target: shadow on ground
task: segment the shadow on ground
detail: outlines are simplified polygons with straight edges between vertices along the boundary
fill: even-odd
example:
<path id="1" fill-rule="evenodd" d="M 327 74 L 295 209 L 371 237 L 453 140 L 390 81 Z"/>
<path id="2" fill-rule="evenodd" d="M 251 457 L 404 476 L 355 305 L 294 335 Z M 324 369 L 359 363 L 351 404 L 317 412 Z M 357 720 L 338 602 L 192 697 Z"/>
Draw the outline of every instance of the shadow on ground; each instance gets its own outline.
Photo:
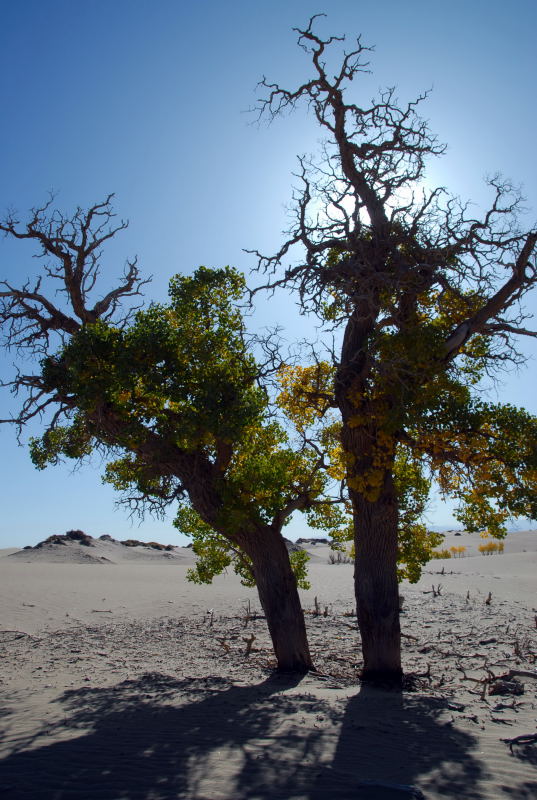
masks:
<path id="1" fill-rule="evenodd" d="M 64 693 L 58 702 L 66 719 L 41 732 L 37 739 L 19 743 L 19 749 L 0 763 L 0 790 L 5 800 L 82 800 L 169 800 L 173 798 L 193 800 L 333 800 L 397 800 L 413 796 L 402 791 L 364 784 L 366 780 L 417 785 L 425 775 L 427 787 L 434 787 L 434 796 L 486 800 L 479 790 L 480 766 L 471 754 L 476 742 L 470 734 L 458 731 L 441 719 L 442 707 L 438 699 L 361 689 L 353 698 L 328 703 L 299 686 L 300 679 L 275 675 L 258 685 L 241 687 L 219 678 L 177 680 L 162 674 L 150 674 L 107 688 L 82 688 Z"/>

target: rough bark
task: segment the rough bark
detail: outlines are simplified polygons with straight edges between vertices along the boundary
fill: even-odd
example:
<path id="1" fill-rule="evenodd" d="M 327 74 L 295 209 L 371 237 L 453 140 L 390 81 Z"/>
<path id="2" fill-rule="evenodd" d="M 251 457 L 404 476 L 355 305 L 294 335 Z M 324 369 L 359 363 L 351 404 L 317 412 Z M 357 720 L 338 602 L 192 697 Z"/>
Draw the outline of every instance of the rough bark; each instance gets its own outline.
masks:
<path id="1" fill-rule="evenodd" d="M 265 614 L 277 661 L 279 670 L 283 671 L 304 673 L 313 668 L 305 627 L 304 615 L 301 605 L 295 576 L 291 568 L 288 551 L 282 536 L 271 528 L 252 536 L 248 536 L 245 542 L 245 550 L 251 559 L 261 605 Z"/>
<path id="2" fill-rule="evenodd" d="M 335 398 L 342 415 L 342 444 L 345 452 L 352 456 L 349 479 L 349 493 L 353 506 L 355 553 L 355 589 L 358 623 L 361 635 L 364 664 L 361 680 L 399 688 L 402 680 L 398 582 L 397 577 L 398 531 L 398 512 L 397 497 L 391 469 L 393 453 L 388 450 L 381 454 L 385 461 L 384 482 L 377 499 L 368 499 L 367 493 L 352 488 L 352 478 L 362 479 L 373 469 L 378 452 L 379 429 L 375 420 L 374 408 L 366 400 L 359 409 L 351 399 L 353 391 L 359 396 L 365 396 L 368 373 L 366 350 L 367 338 L 372 331 L 371 312 L 375 307 L 363 305 L 348 322 L 343 339 L 340 364 L 335 381 Z M 358 412 L 370 421 L 367 425 L 354 426 L 352 421 Z"/>
<path id="3" fill-rule="evenodd" d="M 352 493 L 356 512 L 355 543 L 356 560 L 355 565 L 355 588 L 358 622 L 361 634 L 364 663 L 362 680 L 374 683 L 399 687 L 402 680 L 398 584 L 397 577 L 397 544 L 398 524 L 396 499 L 391 476 L 388 474 L 385 487 L 377 501 L 366 501 L 361 494 Z"/>

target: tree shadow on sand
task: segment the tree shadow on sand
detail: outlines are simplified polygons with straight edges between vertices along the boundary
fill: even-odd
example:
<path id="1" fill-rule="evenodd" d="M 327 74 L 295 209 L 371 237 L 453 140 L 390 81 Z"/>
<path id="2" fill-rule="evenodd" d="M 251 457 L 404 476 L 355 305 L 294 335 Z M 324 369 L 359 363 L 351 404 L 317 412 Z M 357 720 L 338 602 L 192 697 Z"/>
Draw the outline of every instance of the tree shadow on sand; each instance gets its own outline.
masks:
<path id="1" fill-rule="evenodd" d="M 363 685 L 357 695 L 348 700 L 341 726 L 339 739 L 331 766 L 321 778 L 308 800 L 322 800 L 330 789 L 334 798 L 350 798 L 349 789 L 353 789 L 352 800 L 399 800 L 421 796 L 417 790 L 414 795 L 410 788 L 426 783 L 435 797 L 464 798 L 468 800 L 485 800 L 478 787 L 482 772 L 480 764 L 471 754 L 477 740 L 471 734 L 453 728 L 446 715 L 442 718 L 445 702 L 437 698 L 414 694 L 383 691 Z"/>
<path id="2" fill-rule="evenodd" d="M 37 798 L 41 800 L 167 800 L 171 798 L 206 800 L 319 800 L 351 798 L 358 800 L 397 800 L 409 794 L 363 783 L 368 780 L 415 785 L 424 775 L 438 796 L 486 800 L 479 790 L 480 767 L 471 754 L 476 741 L 470 734 L 455 730 L 441 718 L 442 702 L 431 698 L 361 689 L 355 697 L 337 702 L 320 699 L 299 686 L 300 678 L 275 675 L 255 686 L 238 686 L 219 678 L 177 680 L 167 675 L 150 674 L 106 688 L 85 687 L 64 693 L 59 700 L 65 720 L 47 728 L 47 737 L 42 735 L 5 759 L 0 768 L 0 787 L 6 800 Z"/>

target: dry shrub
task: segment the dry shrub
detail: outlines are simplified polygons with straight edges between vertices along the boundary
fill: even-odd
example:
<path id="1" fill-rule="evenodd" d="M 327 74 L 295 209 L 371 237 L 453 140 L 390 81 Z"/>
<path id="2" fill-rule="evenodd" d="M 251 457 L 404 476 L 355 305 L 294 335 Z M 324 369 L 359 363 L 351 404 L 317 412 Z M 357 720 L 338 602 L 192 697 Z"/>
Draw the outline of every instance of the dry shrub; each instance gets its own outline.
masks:
<path id="1" fill-rule="evenodd" d="M 62 534 L 55 534 L 40 542 L 36 546 L 37 549 L 47 544 L 58 544 L 65 545 L 70 541 L 75 541 L 82 545 L 89 547 L 94 545 L 92 537 L 79 530 L 72 530 Z"/>
<path id="2" fill-rule="evenodd" d="M 129 547 L 143 547 L 153 549 L 160 551 L 170 551 L 174 550 L 174 545 L 166 545 L 156 542 L 144 542 L 139 540 L 131 539 L 120 541 L 122 545 Z"/>
<path id="3" fill-rule="evenodd" d="M 482 555 L 491 555 L 495 553 L 504 553 L 504 542 L 489 542 L 478 547 L 478 548 Z"/>
<path id="4" fill-rule="evenodd" d="M 449 549 L 444 549 L 442 550 L 432 551 L 432 559 L 449 559 L 453 556 Z"/>
<path id="5" fill-rule="evenodd" d="M 349 564 L 354 563 L 354 559 L 346 553 L 340 551 L 335 552 L 330 552 L 329 557 L 328 564 Z"/>

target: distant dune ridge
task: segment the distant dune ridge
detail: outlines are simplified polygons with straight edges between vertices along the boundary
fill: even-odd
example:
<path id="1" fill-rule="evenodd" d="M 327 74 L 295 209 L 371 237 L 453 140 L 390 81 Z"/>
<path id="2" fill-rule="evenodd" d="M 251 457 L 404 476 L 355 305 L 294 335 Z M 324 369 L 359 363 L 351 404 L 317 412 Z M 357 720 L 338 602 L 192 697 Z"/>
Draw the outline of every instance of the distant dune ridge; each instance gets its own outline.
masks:
<path id="1" fill-rule="evenodd" d="M 193 563 L 195 559 L 191 549 L 153 542 L 147 543 L 133 539 L 119 541 L 107 534 L 94 538 L 80 530 L 73 530 L 63 534 L 54 534 L 34 546 L 28 546 L 8 556 L 8 558 L 27 562 L 87 564 L 117 564 L 129 561 L 156 563 L 174 561 Z"/>

